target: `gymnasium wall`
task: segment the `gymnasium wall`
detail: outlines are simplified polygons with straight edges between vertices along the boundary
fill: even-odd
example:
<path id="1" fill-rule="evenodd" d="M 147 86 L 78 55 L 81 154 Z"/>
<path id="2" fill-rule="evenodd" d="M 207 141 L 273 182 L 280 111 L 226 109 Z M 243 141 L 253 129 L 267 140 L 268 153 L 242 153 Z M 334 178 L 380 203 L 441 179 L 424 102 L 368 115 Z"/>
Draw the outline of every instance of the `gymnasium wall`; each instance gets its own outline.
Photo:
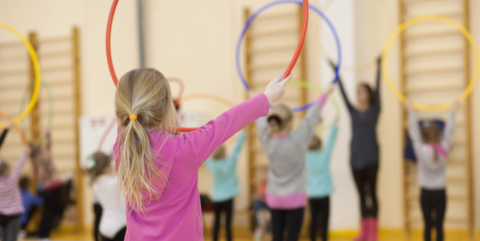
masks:
<path id="1" fill-rule="evenodd" d="M 254 10 L 271 0 L 228 0 L 176 1 L 145 0 L 145 16 L 146 60 L 147 66 L 158 68 L 167 76 L 180 77 L 185 83 L 185 93 L 210 93 L 224 97 L 236 103 L 244 100 L 244 92 L 235 71 L 234 52 L 237 38 L 243 25 L 243 9 L 247 6 Z M 25 34 L 29 31 L 36 31 L 40 37 L 64 35 L 70 32 L 72 26 L 79 26 L 81 35 L 82 105 L 83 115 L 90 116 L 113 115 L 114 88 L 108 71 L 105 54 L 105 28 L 111 1 L 77 0 L 46 0 L 42 1 L 28 0 L 0 0 L 0 21 L 10 24 Z M 380 223 L 383 229 L 400 229 L 403 223 L 402 198 L 402 156 L 401 105 L 382 82 L 382 112 L 378 130 L 381 149 L 381 164 L 378 190 L 380 197 Z M 390 30 L 383 24 L 388 17 L 383 7 L 375 0 L 337 0 L 330 7 L 327 13 L 339 32 L 344 52 L 344 62 L 349 65 L 363 63 L 379 52 Z M 333 195 L 332 226 L 333 230 L 351 230 L 357 227 L 359 214 L 357 197 L 350 171 L 348 147 L 350 138 L 350 123 L 338 90 L 334 96 L 340 101 L 342 109 L 339 135 L 333 156 L 332 163 L 336 191 Z M 112 48 L 114 63 L 119 76 L 138 65 L 137 16 L 135 1 L 120 1 L 115 18 L 112 36 Z M 308 75 L 311 82 L 327 84 L 332 76 L 331 70 L 320 55 L 318 40 L 322 39 L 322 49 L 334 57 L 335 52 L 329 31 L 317 21 L 311 21 L 307 43 L 309 51 L 307 55 L 309 60 Z M 237 210 L 246 210 L 250 199 L 247 195 L 246 155 L 241 155 L 238 167 L 242 193 L 235 201 Z M 205 101 L 193 101 L 184 104 L 183 109 L 205 111 L 211 119 L 219 115 L 226 107 Z M 351 97 L 355 96 L 354 81 L 369 80 L 372 84 L 375 76 L 374 69 L 358 73 L 341 73 Z M 479 1 L 471 0 L 471 30 L 476 40 L 480 41 L 480 17 L 474 14 L 480 10 Z M 397 45 L 391 51 L 389 68 L 395 81 L 399 81 Z M 200 178 L 199 191 L 210 192 L 211 178 L 207 170 L 202 167 L 199 172 Z M 478 119 L 480 111 L 475 111 L 480 104 L 479 89 L 477 85 L 473 96 L 474 124 Z M 480 173 L 480 150 L 475 147 L 475 173 Z M 0 29 L 0 42 L 14 40 L 14 36 Z M 479 145 L 480 129 L 474 125 L 474 147 Z M 480 200 L 480 178 L 476 177 L 475 199 Z M 476 205 L 476 227 L 480 230 L 480 206 Z M 395 16 L 398 12 L 396 0 L 388 0 Z M 312 5 L 323 6 L 324 0 L 311 0 Z M 89 211 L 86 219 L 89 223 L 92 215 Z M 178 90 L 176 85 L 172 85 L 173 93 Z M 313 13 L 310 19 L 319 19 Z M 87 196 L 88 205 L 85 210 L 91 210 Z"/>

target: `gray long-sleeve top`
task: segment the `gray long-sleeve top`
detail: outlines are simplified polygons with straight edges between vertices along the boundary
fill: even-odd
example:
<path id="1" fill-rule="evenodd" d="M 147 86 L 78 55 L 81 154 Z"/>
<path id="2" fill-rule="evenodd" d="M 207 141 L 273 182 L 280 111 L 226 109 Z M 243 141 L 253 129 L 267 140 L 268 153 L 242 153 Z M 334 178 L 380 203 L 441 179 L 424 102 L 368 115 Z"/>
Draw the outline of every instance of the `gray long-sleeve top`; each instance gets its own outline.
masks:
<path id="1" fill-rule="evenodd" d="M 429 144 L 423 142 L 419 125 L 414 112 L 410 110 L 409 117 L 409 125 L 408 132 L 411 139 L 417 160 L 418 166 L 418 185 L 422 188 L 430 190 L 438 190 L 445 189 L 446 185 L 446 164 L 447 158 L 437 154 L 437 159 L 435 159 L 435 151 Z M 454 132 L 455 114 L 453 111 L 449 116 L 441 138 L 440 144 L 447 154 L 453 139 Z"/>
<path id="2" fill-rule="evenodd" d="M 380 107 L 380 84 L 381 74 L 380 61 L 378 61 L 376 83 L 376 89 L 374 93 L 374 98 L 373 103 L 366 111 L 359 111 L 352 105 L 347 96 L 340 77 L 338 82 L 340 87 L 341 93 L 351 117 L 352 135 L 350 146 L 351 153 L 350 160 L 351 167 L 356 170 L 362 169 L 379 163 L 379 148 L 376 129 L 381 108 Z"/>
<path id="3" fill-rule="evenodd" d="M 261 118 L 256 121 L 256 125 L 262 146 L 269 160 L 269 166 L 267 190 L 267 202 L 270 208 L 281 209 L 299 208 L 305 206 L 306 202 L 306 169 L 305 156 L 314 133 L 315 128 L 319 122 L 320 116 L 320 106 L 314 105 L 309 111 L 302 121 L 298 129 L 284 138 L 272 138 L 269 132 L 268 122 L 266 117 Z"/>

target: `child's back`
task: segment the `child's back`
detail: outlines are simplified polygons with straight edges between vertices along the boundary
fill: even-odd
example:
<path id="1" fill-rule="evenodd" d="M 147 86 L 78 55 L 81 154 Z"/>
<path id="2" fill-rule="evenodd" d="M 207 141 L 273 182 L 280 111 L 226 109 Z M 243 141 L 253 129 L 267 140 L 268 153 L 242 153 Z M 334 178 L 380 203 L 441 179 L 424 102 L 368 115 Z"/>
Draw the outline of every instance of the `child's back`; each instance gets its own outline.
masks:
<path id="1" fill-rule="evenodd" d="M 331 130 L 327 145 L 324 150 L 309 151 L 306 155 L 307 173 L 307 193 L 308 197 L 312 198 L 312 197 L 316 198 L 325 197 L 329 195 L 333 192 L 333 185 L 330 168 L 330 163 L 331 155 L 334 145 L 335 140 L 338 130 L 337 126 L 335 124 Z"/>

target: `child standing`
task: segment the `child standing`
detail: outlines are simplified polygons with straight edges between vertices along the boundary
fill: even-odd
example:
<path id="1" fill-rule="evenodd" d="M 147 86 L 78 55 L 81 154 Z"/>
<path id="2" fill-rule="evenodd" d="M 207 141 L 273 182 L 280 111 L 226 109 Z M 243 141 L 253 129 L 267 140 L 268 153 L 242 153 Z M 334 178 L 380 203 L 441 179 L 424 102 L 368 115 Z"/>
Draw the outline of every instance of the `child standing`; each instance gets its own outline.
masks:
<path id="1" fill-rule="evenodd" d="M 127 216 L 127 230 L 125 240 L 157 241 L 162 240 L 203 240 L 203 232 L 200 199 L 198 188 L 198 169 L 216 149 L 237 132 L 260 117 L 267 115 L 270 104 L 282 97 L 286 89 L 286 83 L 291 79 L 291 75 L 284 79 L 282 75 L 270 82 L 265 92 L 232 108 L 196 131 L 176 136 L 176 114 L 168 81 L 159 71 L 149 68 L 133 69 L 120 78 L 116 92 L 115 101 L 116 115 L 119 120 L 118 136 L 114 147 L 115 167 L 119 179 L 118 186 L 126 194 Z"/>
<path id="2" fill-rule="evenodd" d="M 266 200 L 271 212 L 273 241 L 284 241 L 284 231 L 287 230 L 287 241 L 297 241 L 299 237 L 304 215 L 304 208 L 306 204 L 306 180 L 305 155 L 308 149 L 315 127 L 318 123 L 320 118 L 320 110 L 324 103 L 328 94 L 334 89 L 332 85 L 330 89 L 317 100 L 315 105 L 310 109 L 297 130 L 291 133 L 293 120 L 293 113 L 289 108 L 283 105 L 275 106 L 268 117 L 257 120 L 256 124 L 262 146 L 269 160 L 269 169 Z"/>
<path id="3" fill-rule="evenodd" d="M 45 143 L 41 144 L 30 144 L 32 150 L 30 155 L 33 163 L 34 175 L 38 181 L 38 189 L 39 193 L 44 199 L 43 213 L 39 228 L 39 234 L 40 240 L 49 240 L 50 234 L 54 227 L 60 223 L 63 213 L 64 203 L 61 197 L 61 191 L 62 183 L 60 180 L 52 160 L 51 151 L 51 134 L 50 130 L 47 130 Z"/>
<path id="4" fill-rule="evenodd" d="M 421 194 L 420 201 L 425 224 L 424 237 L 424 241 L 431 241 L 431 230 L 435 226 L 437 237 L 436 241 L 444 241 L 444 236 L 443 225 L 447 203 L 446 198 L 446 164 L 448 151 L 454 136 L 455 116 L 455 112 L 458 107 L 458 103 L 455 104 L 446 123 L 443 133 L 440 130 L 439 126 L 434 122 L 425 123 L 420 130 L 420 128 L 411 103 L 407 101 L 406 106 L 409 111 L 409 127 L 408 131 L 417 158 L 418 168 L 418 184 L 421 189 Z M 434 212 L 435 219 L 431 218 Z"/>
<path id="5" fill-rule="evenodd" d="M 0 159 L 0 225 L 1 241 L 14 241 L 16 240 L 21 227 L 20 215 L 25 211 L 22 205 L 20 190 L 18 184 L 22 170 L 27 160 L 30 150 L 31 149 L 26 148 L 23 154 L 18 161 L 14 170 L 12 172 L 7 161 Z"/>
<path id="6" fill-rule="evenodd" d="M 246 138 L 246 134 L 242 131 L 230 157 L 227 158 L 225 148 L 223 145 L 218 148 L 211 157 L 206 162 L 208 169 L 212 172 L 214 179 L 212 199 L 215 217 L 213 235 L 213 240 L 217 241 L 220 228 L 221 214 L 225 211 L 226 221 L 226 237 L 227 241 L 232 241 L 232 229 L 233 207 L 233 198 L 240 192 L 236 170 L 236 164 L 243 144 Z"/>
<path id="7" fill-rule="evenodd" d="M 126 227 L 126 219 L 125 200 L 122 198 L 118 199 L 120 193 L 117 188 L 117 178 L 115 175 L 113 166 L 111 161 L 112 157 L 102 152 L 95 152 L 90 158 L 93 162 L 93 166 L 89 170 L 93 183 L 93 190 L 96 197 L 103 210 L 99 226 L 99 231 L 102 237 L 102 241 L 122 241 L 125 239 Z"/>
<path id="8" fill-rule="evenodd" d="M 310 236 L 312 241 L 316 240 L 317 229 L 320 227 L 320 234 L 323 241 L 328 241 L 329 213 L 330 215 L 330 200 L 329 196 L 333 191 L 333 183 L 330 170 L 330 162 L 331 156 L 338 130 L 337 123 L 331 129 L 326 147 L 322 150 L 322 141 L 316 136 L 313 137 L 309 147 L 309 151 L 306 155 L 307 171 L 307 193 L 309 201 L 311 217 Z"/>

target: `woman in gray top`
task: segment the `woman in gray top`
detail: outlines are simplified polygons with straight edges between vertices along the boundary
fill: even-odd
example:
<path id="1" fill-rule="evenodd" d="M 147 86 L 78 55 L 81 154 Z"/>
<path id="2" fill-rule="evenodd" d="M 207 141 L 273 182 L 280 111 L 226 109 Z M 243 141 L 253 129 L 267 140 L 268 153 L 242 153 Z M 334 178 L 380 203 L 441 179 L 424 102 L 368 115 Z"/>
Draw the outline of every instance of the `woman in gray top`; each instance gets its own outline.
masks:
<path id="1" fill-rule="evenodd" d="M 351 117 L 352 135 L 350 146 L 351 151 L 350 162 L 354 179 L 359 195 L 362 219 L 361 222 L 361 231 L 359 235 L 355 240 L 358 241 L 377 241 L 377 230 L 378 204 L 376 190 L 378 167 L 379 169 L 379 150 L 376 129 L 380 112 L 380 88 L 381 70 L 380 65 L 381 61 L 380 57 L 377 62 L 377 69 L 376 90 L 373 90 L 368 84 L 364 83 L 360 84 L 357 88 L 357 106 L 352 105 L 347 96 L 341 79 L 339 78 L 339 85 L 344 100 Z M 331 63 L 332 68 L 335 68 L 335 64 Z"/>
<path id="2" fill-rule="evenodd" d="M 420 200 L 424 221 L 424 241 L 431 241 L 431 232 L 434 225 L 435 225 L 437 236 L 437 241 L 444 241 L 443 223 L 446 209 L 446 168 L 447 154 L 454 136 L 455 112 L 459 104 L 456 103 L 450 114 L 442 134 L 438 125 L 433 121 L 424 123 L 420 129 L 418 122 L 411 104 L 407 100 L 406 106 L 409 111 L 409 125 L 408 132 L 411 139 L 418 165 L 418 184 L 421 189 L 421 196 Z M 435 220 L 432 219 L 432 213 L 435 213 Z"/>

